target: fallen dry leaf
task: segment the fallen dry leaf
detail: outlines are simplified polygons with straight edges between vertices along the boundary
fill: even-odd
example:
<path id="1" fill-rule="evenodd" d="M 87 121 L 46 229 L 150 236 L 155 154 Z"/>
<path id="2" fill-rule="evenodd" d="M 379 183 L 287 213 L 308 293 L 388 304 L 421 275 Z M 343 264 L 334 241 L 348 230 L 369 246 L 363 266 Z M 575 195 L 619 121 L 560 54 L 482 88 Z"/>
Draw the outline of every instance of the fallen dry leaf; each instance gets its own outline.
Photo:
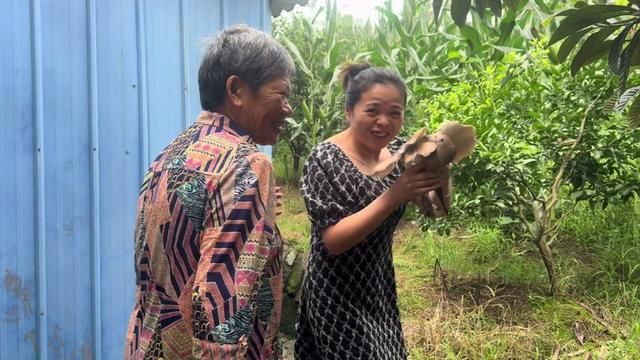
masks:
<path id="1" fill-rule="evenodd" d="M 584 341 L 585 337 L 584 332 L 584 327 L 581 322 L 574 322 L 572 327 L 575 335 L 580 345 L 584 345 Z"/>

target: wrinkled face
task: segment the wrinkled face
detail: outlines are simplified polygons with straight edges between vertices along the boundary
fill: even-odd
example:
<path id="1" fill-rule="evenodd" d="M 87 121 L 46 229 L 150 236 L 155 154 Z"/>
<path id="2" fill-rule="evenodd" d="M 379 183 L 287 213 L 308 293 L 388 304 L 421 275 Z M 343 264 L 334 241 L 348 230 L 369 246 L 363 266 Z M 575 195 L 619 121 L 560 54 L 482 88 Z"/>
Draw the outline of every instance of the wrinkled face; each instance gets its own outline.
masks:
<path id="1" fill-rule="evenodd" d="M 403 122 L 404 112 L 404 101 L 400 92 L 394 85 L 388 84 L 376 84 L 363 93 L 360 99 L 351 111 L 347 111 L 347 118 L 349 122 L 351 130 L 359 143 L 372 151 L 378 151 L 386 147 L 391 140 L 399 133 Z"/>
<path id="2" fill-rule="evenodd" d="M 279 135 L 283 128 L 285 123 L 285 117 L 291 115 L 292 109 L 288 101 L 290 86 L 289 77 L 279 77 L 265 84 L 256 92 L 250 92 L 244 100 L 245 118 L 245 124 L 246 130 L 255 142 L 262 145 L 272 145 L 276 143 Z"/>

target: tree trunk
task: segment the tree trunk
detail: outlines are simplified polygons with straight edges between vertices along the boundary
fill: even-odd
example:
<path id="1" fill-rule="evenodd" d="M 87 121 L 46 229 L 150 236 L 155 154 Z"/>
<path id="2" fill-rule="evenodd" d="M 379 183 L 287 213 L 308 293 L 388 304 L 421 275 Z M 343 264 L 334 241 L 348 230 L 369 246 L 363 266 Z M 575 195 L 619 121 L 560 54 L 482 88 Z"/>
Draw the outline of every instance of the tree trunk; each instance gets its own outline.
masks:
<path id="1" fill-rule="evenodd" d="M 546 230 L 549 225 L 549 215 L 547 207 L 548 204 L 535 201 L 532 204 L 532 208 L 535 219 L 535 222 L 531 231 L 533 236 L 533 240 L 541 255 L 548 274 L 548 278 L 550 286 L 549 292 L 551 296 L 555 296 L 557 288 L 557 283 L 551 250 L 547 242 L 548 235 L 546 234 Z"/>
<path id="2" fill-rule="evenodd" d="M 555 273 L 552 255 L 551 250 L 546 242 L 546 237 L 541 234 L 536 241 L 536 245 L 541 255 L 548 274 L 548 276 L 550 287 L 549 291 L 551 296 L 555 296 L 557 289 L 557 281 Z"/>
<path id="3" fill-rule="evenodd" d="M 297 183 L 300 177 L 300 162 L 301 158 L 300 155 L 294 153 L 293 155 L 292 153 L 293 163 L 293 168 L 294 182 Z"/>

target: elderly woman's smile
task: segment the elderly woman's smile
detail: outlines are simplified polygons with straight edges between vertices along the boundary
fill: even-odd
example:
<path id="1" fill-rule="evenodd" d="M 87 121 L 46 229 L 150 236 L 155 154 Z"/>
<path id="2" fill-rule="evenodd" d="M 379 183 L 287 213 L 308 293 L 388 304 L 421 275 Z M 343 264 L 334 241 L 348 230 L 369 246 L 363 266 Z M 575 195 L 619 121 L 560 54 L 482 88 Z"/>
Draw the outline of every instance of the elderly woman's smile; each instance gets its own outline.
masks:
<path id="1" fill-rule="evenodd" d="M 285 121 L 285 117 L 291 114 L 292 110 L 287 98 L 289 93 L 289 81 L 288 77 L 281 77 L 267 83 L 252 96 L 247 99 L 247 120 L 244 126 L 251 137 L 259 144 L 275 144 L 281 131 L 284 129 Z"/>

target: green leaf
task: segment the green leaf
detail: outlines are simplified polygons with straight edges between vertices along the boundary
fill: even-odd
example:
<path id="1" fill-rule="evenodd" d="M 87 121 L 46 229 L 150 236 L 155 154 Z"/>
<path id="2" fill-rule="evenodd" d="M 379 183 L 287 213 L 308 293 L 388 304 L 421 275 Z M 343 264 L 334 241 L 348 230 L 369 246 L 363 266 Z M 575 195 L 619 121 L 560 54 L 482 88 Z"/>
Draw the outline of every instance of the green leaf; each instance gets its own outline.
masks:
<path id="1" fill-rule="evenodd" d="M 614 109 L 619 112 L 621 112 L 631 100 L 635 98 L 638 93 L 640 92 L 640 86 L 635 86 L 625 90 L 625 91 L 618 99 L 615 105 Z"/>
<path id="2" fill-rule="evenodd" d="M 356 54 L 355 57 L 354 55 L 353 61 L 359 61 L 365 59 L 366 59 L 374 53 L 370 51 L 367 51 Z"/>
<path id="3" fill-rule="evenodd" d="M 327 12 L 326 21 L 327 31 L 325 35 L 325 40 L 332 46 L 335 42 L 335 38 L 337 22 L 337 8 L 334 0 L 333 2 L 328 2 L 329 8 Z"/>
<path id="4" fill-rule="evenodd" d="M 481 18 L 485 17 L 484 16 L 484 11 L 487 6 L 486 0 L 475 0 L 476 7 L 476 11 L 480 17 Z"/>
<path id="5" fill-rule="evenodd" d="M 295 60 L 300 70 L 302 70 L 304 74 L 310 77 L 313 77 L 311 70 L 308 67 L 297 46 L 290 40 L 286 37 L 283 36 L 282 38 L 288 50 L 292 53 Z"/>
<path id="6" fill-rule="evenodd" d="M 628 34 L 634 24 L 630 24 L 623 29 L 618 36 L 614 39 L 609 52 L 608 64 L 610 71 L 620 76 L 620 72 L 623 68 L 622 64 L 623 60 L 622 61 L 621 55 L 622 49 Z"/>
<path id="7" fill-rule="evenodd" d="M 331 75 L 331 71 L 336 68 L 337 65 L 338 67 L 338 59 L 340 52 L 340 46 L 335 45 L 330 48 L 330 49 L 325 56 L 324 60 L 323 61 L 323 65 L 324 69 L 329 73 L 329 79 Z"/>
<path id="8" fill-rule="evenodd" d="M 302 21 L 303 27 L 304 25 L 305 31 L 307 36 L 312 36 L 314 33 L 311 23 L 305 18 L 303 18 Z"/>
<path id="9" fill-rule="evenodd" d="M 316 24 L 315 23 L 319 16 L 325 9 L 322 5 L 321 7 L 319 7 L 317 11 L 314 15 L 311 22 L 312 23 Z"/>
<path id="10" fill-rule="evenodd" d="M 535 3 L 539 9 L 543 12 L 548 14 L 552 13 L 552 10 L 547 5 L 544 0 L 535 0 Z"/>
<path id="11" fill-rule="evenodd" d="M 581 200 L 585 199 L 585 195 L 584 191 L 578 190 L 580 191 L 576 191 L 572 193 L 571 193 L 570 197 L 575 200 Z"/>
<path id="12" fill-rule="evenodd" d="M 568 56 L 575 47 L 581 38 L 592 30 L 590 29 L 583 29 L 573 34 L 565 39 L 559 49 L 557 55 L 560 63 L 564 62 Z"/>
<path id="13" fill-rule="evenodd" d="M 476 50 L 480 48 L 482 44 L 480 35 L 478 31 L 473 27 L 466 25 L 461 25 L 460 28 L 461 33 L 465 39 L 469 40 L 472 44 L 473 49 Z"/>
<path id="14" fill-rule="evenodd" d="M 421 73 L 425 73 L 426 71 L 425 66 L 424 68 L 423 62 L 420 58 L 416 51 L 413 47 L 408 47 L 407 50 L 409 54 L 412 59 L 416 64 L 418 68 Z"/>
<path id="15" fill-rule="evenodd" d="M 461 26 L 465 25 L 467 16 L 471 7 L 471 0 L 452 0 L 451 11 L 451 15 L 456 25 Z"/>
<path id="16" fill-rule="evenodd" d="M 513 11 L 515 12 L 518 10 L 520 1 L 518 0 L 504 0 L 504 4 L 508 7 Z"/>
<path id="17" fill-rule="evenodd" d="M 637 47 L 631 56 L 629 66 L 631 67 L 640 65 L 640 49 L 638 48 Z"/>
<path id="18" fill-rule="evenodd" d="M 307 123 L 309 123 L 314 120 L 313 116 L 312 107 L 309 107 L 306 100 L 302 100 L 302 105 L 304 117 Z"/>
<path id="19" fill-rule="evenodd" d="M 287 123 L 293 127 L 297 127 L 301 125 L 299 123 L 295 121 L 296 120 L 290 117 L 286 117 L 285 120 Z"/>
<path id="20" fill-rule="evenodd" d="M 577 8 L 569 8 L 571 9 L 566 9 L 559 12 L 551 16 L 551 18 L 556 17 L 565 17 L 577 11 Z M 548 19 L 544 21 L 547 22 L 551 19 Z"/>
<path id="21" fill-rule="evenodd" d="M 571 72 L 574 76 L 582 67 L 594 62 L 606 54 L 612 42 L 606 39 L 616 28 L 604 28 L 589 36 L 582 45 L 582 46 L 574 58 L 571 65 Z"/>
<path id="22" fill-rule="evenodd" d="M 503 216 L 498 219 L 498 224 L 501 225 L 506 225 L 514 223 L 517 223 L 517 220 L 514 219 L 509 217 Z"/>
<path id="23" fill-rule="evenodd" d="M 489 6 L 489 7 L 493 13 L 496 17 L 501 17 L 502 15 L 502 7 L 501 0 L 488 0 Z"/>
<path id="24" fill-rule="evenodd" d="M 390 9 L 387 9 L 379 6 L 375 9 L 384 15 L 386 19 L 390 21 L 394 27 L 396 31 L 400 36 L 404 42 L 412 42 L 412 40 L 406 32 L 401 23 L 397 15 L 393 13 Z"/>
<path id="25" fill-rule="evenodd" d="M 615 93 L 609 97 L 605 102 L 603 106 L 603 110 L 608 113 L 609 112 L 611 112 L 615 110 L 618 99 L 617 93 L 616 95 Z"/>
<path id="26" fill-rule="evenodd" d="M 391 46 L 388 44 L 387 39 L 387 35 L 384 31 L 379 31 L 378 34 L 378 39 L 377 44 L 381 50 L 388 53 L 391 49 Z"/>
<path id="27" fill-rule="evenodd" d="M 516 24 L 515 20 L 507 21 L 507 19 L 506 19 L 500 23 L 500 33 L 501 33 L 500 37 L 498 41 L 498 44 L 504 44 L 511 34 Z"/>
<path id="28" fill-rule="evenodd" d="M 523 49 L 515 48 L 511 47 L 501 46 L 489 44 L 489 46 L 501 52 L 505 53 L 516 52 L 520 52 L 524 51 Z"/>
<path id="29" fill-rule="evenodd" d="M 631 15 L 633 10 L 625 6 L 611 5 L 591 5 L 575 10 L 577 11 L 571 13 L 562 21 L 557 29 L 553 33 L 549 42 L 550 45 L 582 29 L 615 16 L 626 15 Z"/>
<path id="30" fill-rule="evenodd" d="M 620 91 L 623 91 L 626 87 L 626 83 L 631 65 L 633 56 L 636 52 L 640 44 L 640 32 L 636 32 L 632 39 L 627 46 L 622 52 L 621 56 L 621 68 L 618 75 L 620 79 L 619 86 Z"/>
<path id="31" fill-rule="evenodd" d="M 434 0 L 432 5 L 433 7 L 433 12 L 435 19 L 436 22 L 438 22 L 443 3 L 445 1 L 441 0 Z"/>
<path id="32" fill-rule="evenodd" d="M 640 96 L 637 96 L 631 105 L 628 116 L 629 121 L 632 127 L 636 127 L 640 126 Z"/>

